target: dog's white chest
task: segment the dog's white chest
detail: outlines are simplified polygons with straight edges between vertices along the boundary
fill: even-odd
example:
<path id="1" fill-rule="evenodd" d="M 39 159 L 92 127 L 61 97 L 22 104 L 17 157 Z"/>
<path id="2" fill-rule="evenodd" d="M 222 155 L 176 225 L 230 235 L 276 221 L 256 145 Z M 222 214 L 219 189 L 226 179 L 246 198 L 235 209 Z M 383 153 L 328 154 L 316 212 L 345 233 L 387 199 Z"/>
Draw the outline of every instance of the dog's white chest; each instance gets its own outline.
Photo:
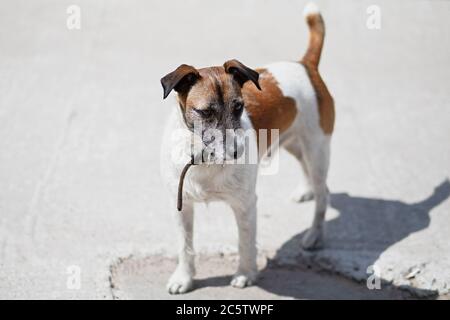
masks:
<path id="1" fill-rule="evenodd" d="M 191 170 L 188 174 L 185 181 L 185 191 L 186 195 L 196 201 L 207 202 L 212 201 L 225 200 L 239 189 L 246 189 L 246 181 L 239 178 L 246 176 L 246 172 L 237 166 L 207 165 L 192 167 Z"/>

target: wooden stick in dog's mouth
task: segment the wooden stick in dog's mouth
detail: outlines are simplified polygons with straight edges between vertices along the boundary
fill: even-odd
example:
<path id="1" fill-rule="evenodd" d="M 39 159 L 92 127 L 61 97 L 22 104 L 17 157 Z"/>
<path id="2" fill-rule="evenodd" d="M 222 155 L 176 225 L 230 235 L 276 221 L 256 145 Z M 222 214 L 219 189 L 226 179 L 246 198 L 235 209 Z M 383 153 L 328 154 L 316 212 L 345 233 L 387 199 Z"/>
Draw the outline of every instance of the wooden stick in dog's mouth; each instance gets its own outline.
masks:
<path id="1" fill-rule="evenodd" d="M 191 159 L 184 167 L 182 171 L 180 176 L 178 188 L 177 203 L 177 207 L 178 211 L 182 212 L 182 206 L 183 198 L 182 200 L 183 194 L 183 188 L 185 176 L 189 168 L 194 165 L 198 165 L 200 160 L 202 159 L 202 152 L 200 152 L 198 156 L 191 155 Z"/>

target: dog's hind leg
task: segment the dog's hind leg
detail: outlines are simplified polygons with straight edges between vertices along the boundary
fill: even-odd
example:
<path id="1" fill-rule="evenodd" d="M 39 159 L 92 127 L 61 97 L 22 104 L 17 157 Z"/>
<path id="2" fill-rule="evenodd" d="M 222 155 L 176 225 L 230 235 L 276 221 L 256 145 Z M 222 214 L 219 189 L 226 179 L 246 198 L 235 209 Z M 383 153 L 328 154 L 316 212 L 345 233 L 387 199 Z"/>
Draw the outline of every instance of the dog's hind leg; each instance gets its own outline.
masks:
<path id="1" fill-rule="evenodd" d="M 306 161 L 305 160 L 302 153 L 302 149 L 299 140 L 292 140 L 287 142 L 283 145 L 286 150 L 291 154 L 298 160 L 300 164 L 305 178 L 305 182 L 300 181 L 297 187 L 293 191 L 291 195 L 291 199 L 296 202 L 303 202 L 312 200 L 314 198 L 314 194 L 312 189 Z"/>
<path id="2" fill-rule="evenodd" d="M 309 250 L 320 248 L 323 243 L 323 224 L 328 204 L 328 190 L 326 182 L 329 164 L 329 156 L 330 152 L 329 147 L 329 137 L 324 136 L 320 139 L 317 139 L 313 144 L 309 144 L 304 153 L 315 201 L 315 212 L 311 228 L 306 232 L 302 240 L 302 247 Z"/>
<path id="3" fill-rule="evenodd" d="M 192 289 L 193 285 L 193 277 L 195 273 L 193 242 L 193 220 L 194 216 L 193 203 L 189 201 L 185 201 L 181 212 L 175 211 L 175 218 L 177 225 L 177 230 L 179 238 L 179 245 L 178 264 L 176 269 L 168 281 L 167 288 L 168 292 L 172 294 L 182 294 Z"/>

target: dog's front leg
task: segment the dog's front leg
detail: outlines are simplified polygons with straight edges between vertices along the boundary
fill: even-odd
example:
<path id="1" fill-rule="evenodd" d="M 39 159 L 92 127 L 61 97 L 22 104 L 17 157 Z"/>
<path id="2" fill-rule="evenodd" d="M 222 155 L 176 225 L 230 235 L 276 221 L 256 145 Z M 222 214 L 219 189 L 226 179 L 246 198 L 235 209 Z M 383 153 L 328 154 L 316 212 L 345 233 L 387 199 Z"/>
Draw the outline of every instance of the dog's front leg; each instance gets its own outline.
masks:
<path id="1" fill-rule="evenodd" d="M 257 266 L 256 259 L 257 255 L 256 240 L 256 195 L 254 195 L 246 205 L 246 209 L 242 205 L 231 204 L 236 220 L 238 228 L 239 244 L 239 266 L 237 272 L 233 277 L 231 283 L 232 287 L 243 288 L 251 285 L 256 281 L 257 271 Z"/>
<path id="2" fill-rule="evenodd" d="M 193 220 L 194 216 L 193 203 L 186 200 L 183 204 L 183 208 L 181 212 L 175 212 L 175 218 L 177 226 L 177 230 L 179 239 L 179 243 L 178 264 L 176 269 L 168 281 L 167 288 L 168 292 L 172 294 L 182 294 L 192 289 L 193 285 L 193 278 L 195 273 L 193 241 Z"/>

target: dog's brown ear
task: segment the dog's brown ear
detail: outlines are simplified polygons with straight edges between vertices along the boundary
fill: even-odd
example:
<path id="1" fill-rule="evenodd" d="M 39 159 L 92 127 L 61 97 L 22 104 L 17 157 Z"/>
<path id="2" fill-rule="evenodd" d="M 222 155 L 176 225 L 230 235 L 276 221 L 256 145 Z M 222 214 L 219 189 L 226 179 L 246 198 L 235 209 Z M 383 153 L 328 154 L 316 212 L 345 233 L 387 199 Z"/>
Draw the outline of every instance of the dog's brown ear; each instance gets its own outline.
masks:
<path id="1" fill-rule="evenodd" d="M 260 75 L 254 70 L 249 68 L 237 60 L 233 59 L 226 62 L 224 64 L 225 71 L 233 76 L 235 80 L 239 83 L 242 88 L 245 82 L 249 80 L 253 82 L 258 89 L 261 90 L 258 80 Z"/>
<path id="2" fill-rule="evenodd" d="M 177 69 L 172 72 L 161 78 L 161 83 L 164 91 L 163 95 L 163 99 L 165 99 L 173 89 L 180 93 L 186 92 L 200 77 L 198 70 L 191 66 L 185 64 L 181 64 Z"/>

